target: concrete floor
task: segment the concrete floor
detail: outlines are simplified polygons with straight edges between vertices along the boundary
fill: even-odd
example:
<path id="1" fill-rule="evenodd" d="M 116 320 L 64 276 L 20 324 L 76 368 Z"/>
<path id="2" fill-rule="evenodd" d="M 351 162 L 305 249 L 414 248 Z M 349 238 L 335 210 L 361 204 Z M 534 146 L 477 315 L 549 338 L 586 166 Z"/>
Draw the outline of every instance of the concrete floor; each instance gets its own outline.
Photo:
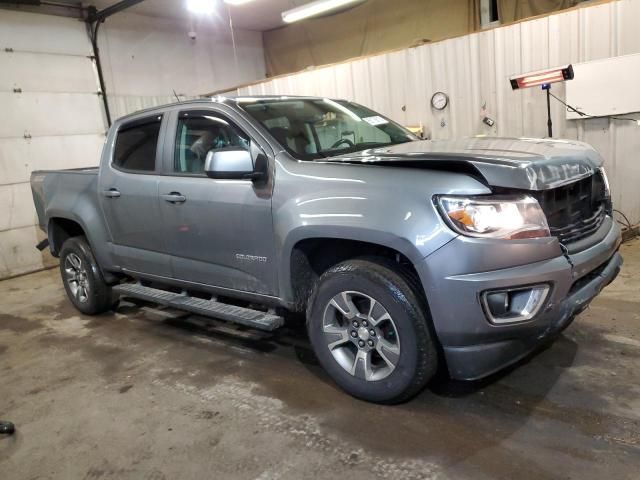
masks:
<path id="1" fill-rule="evenodd" d="M 221 479 L 381 478 L 402 479 L 435 478 L 476 479 L 639 479 L 640 471 L 640 240 L 621 247 L 626 263 L 620 276 L 553 346 L 514 369 L 482 383 L 439 383 L 407 404 L 390 408 L 360 402 L 339 391 L 314 364 L 303 335 L 291 332 L 260 340 L 252 333 L 208 326 L 196 317 L 167 318 L 155 312 L 122 305 L 117 314 L 92 318 L 79 315 L 66 300 L 56 269 L 0 282 L 0 415 L 17 423 L 18 434 L 0 439 L 0 479 L 72 478 Z"/>

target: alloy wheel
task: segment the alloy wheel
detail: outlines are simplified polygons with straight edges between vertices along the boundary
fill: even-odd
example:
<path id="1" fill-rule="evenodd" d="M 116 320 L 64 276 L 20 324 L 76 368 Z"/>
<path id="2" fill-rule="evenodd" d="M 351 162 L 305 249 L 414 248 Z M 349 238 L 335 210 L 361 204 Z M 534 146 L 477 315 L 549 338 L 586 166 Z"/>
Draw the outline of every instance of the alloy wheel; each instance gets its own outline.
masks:
<path id="1" fill-rule="evenodd" d="M 343 291 L 333 297 L 326 306 L 323 317 L 323 331 L 329 350 L 338 364 L 352 376 L 368 381 L 382 380 L 391 374 L 397 366 L 400 356 L 400 341 L 396 326 L 391 316 L 384 306 L 369 295 L 354 291 Z"/>
<path id="2" fill-rule="evenodd" d="M 87 273 L 81 258 L 76 253 L 69 253 L 66 257 L 64 263 L 64 269 L 66 277 L 66 281 L 72 294 L 79 302 L 83 303 L 88 300 L 90 287 Z"/>

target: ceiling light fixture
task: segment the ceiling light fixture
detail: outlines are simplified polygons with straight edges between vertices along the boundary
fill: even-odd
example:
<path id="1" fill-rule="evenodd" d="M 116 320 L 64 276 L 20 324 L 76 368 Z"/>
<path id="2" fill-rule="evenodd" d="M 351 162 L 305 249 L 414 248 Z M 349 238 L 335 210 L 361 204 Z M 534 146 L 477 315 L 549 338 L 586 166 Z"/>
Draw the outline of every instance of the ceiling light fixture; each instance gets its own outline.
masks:
<path id="1" fill-rule="evenodd" d="M 250 2 L 254 0 L 224 0 L 225 3 L 233 6 L 242 5 Z"/>
<path id="2" fill-rule="evenodd" d="M 186 3 L 187 10 L 195 14 L 202 15 L 210 15 L 214 13 L 215 9 L 215 4 L 214 0 L 187 0 Z"/>
<path id="3" fill-rule="evenodd" d="M 291 23 L 308 18 L 330 13 L 362 3 L 367 0 L 318 0 L 295 8 L 282 13 L 282 18 L 284 22 Z"/>

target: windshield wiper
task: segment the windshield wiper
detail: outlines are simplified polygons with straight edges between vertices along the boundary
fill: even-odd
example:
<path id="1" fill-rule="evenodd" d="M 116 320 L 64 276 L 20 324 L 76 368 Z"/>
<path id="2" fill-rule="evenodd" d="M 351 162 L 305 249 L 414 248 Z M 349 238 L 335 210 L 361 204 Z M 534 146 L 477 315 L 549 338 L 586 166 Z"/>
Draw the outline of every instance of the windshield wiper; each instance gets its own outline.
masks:
<path id="1" fill-rule="evenodd" d="M 355 145 L 359 149 L 365 149 L 379 147 L 393 145 L 393 143 L 383 142 L 362 142 Z"/>
<path id="2" fill-rule="evenodd" d="M 355 146 L 340 149 L 332 150 L 326 150 L 318 151 L 317 154 L 324 158 L 328 158 L 336 156 L 346 155 L 350 153 L 354 153 L 373 148 L 393 146 L 399 144 L 408 142 L 402 141 L 398 141 L 394 142 L 363 142 L 353 145 Z"/>
<path id="3" fill-rule="evenodd" d="M 359 148 L 361 147 L 366 148 L 364 149 L 369 148 L 386 147 L 400 144 L 409 142 L 411 140 L 401 140 L 403 141 L 381 142 L 365 142 L 359 143 L 355 146 Z"/>

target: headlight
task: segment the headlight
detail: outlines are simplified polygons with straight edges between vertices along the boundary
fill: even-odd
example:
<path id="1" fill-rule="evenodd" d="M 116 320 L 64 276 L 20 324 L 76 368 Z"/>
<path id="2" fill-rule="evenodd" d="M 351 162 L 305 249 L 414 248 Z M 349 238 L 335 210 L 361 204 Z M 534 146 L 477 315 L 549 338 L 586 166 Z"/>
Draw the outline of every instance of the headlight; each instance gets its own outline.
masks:
<path id="1" fill-rule="evenodd" d="M 527 195 L 520 196 L 476 196 L 468 197 L 442 196 L 437 199 L 441 212 L 449 225 L 456 231 L 464 235 L 483 238 L 512 239 L 524 239 L 551 236 L 545 215 L 536 199 Z"/>

